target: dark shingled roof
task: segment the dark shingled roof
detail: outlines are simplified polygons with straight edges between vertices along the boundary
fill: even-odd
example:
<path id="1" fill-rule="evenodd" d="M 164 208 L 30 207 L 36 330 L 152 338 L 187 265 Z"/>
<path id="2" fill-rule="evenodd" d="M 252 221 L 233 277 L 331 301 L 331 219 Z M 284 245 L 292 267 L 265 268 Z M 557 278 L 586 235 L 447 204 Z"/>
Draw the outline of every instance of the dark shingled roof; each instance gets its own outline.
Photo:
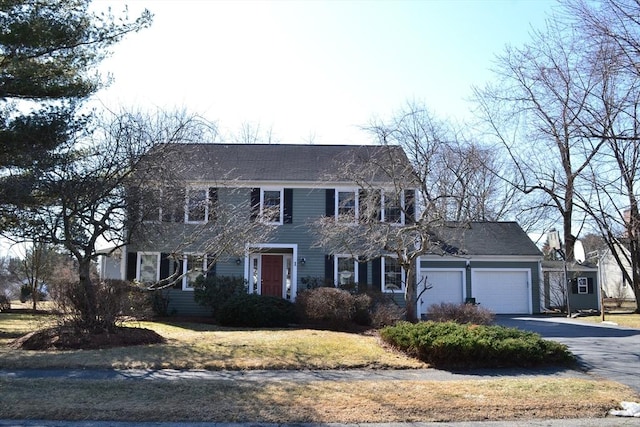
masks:
<path id="1" fill-rule="evenodd" d="M 461 255 L 488 256 L 494 255 L 533 256 L 542 256 L 541 252 L 529 237 L 516 222 L 472 222 L 458 225 L 453 224 L 448 227 L 439 228 L 434 234 L 443 241 L 442 250 L 447 253 Z"/>
<path id="2" fill-rule="evenodd" d="M 312 182 L 327 181 L 331 176 L 335 182 L 336 167 L 340 162 L 353 161 L 354 168 L 370 164 L 372 159 L 384 159 L 407 168 L 410 164 L 402 148 L 397 146 L 368 145 L 364 146 L 344 145 L 263 144 L 262 144 L 174 144 L 158 147 L 154 153 L 162 156 L 163 160 L 169 159 L 177 165 L 184 164 L 182 178 L 192 180 L 216 181 L 230 179 L 244 181 L 277 181 Z"/>

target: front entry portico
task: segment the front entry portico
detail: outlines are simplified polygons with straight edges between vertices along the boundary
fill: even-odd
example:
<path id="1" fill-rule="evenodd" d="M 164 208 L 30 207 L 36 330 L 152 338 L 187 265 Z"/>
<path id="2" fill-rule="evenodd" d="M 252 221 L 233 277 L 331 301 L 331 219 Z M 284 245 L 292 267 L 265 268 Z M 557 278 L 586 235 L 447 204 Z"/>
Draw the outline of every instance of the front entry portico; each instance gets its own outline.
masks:
<path id="1" fill-rule="evenodd" d="M 297 292 L 297 245 L 256 245 L 247 247 L 248 255 L 245 259 L 245 278 L 249 284 L 248 292 L 294 300 Z"/>

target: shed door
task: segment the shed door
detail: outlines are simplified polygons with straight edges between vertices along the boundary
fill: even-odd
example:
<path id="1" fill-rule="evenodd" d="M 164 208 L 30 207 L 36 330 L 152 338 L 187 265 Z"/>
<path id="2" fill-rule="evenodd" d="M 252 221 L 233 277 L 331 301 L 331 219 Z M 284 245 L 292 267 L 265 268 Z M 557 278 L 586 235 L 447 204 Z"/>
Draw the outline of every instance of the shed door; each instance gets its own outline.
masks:
<path id="1" fill-rule="evenodd" d="M 429 306 L 434 304 L 447 303 L 459 304 L 463 302 L 464 274 L 464 270 L 431 270 L 425 269 L 420 271 L 423 282 L 422 286 L 430 287 L 420 297 L 420 313 L 427 313 Z"/>
<path id="2" fill-rule="evenodd" d="M 490 310 L 497 314 L 527 314 L 531 313 L 529 278 L 530 274 L 529 270 L 472 270 L 472 295 L 481 306 Z"/>

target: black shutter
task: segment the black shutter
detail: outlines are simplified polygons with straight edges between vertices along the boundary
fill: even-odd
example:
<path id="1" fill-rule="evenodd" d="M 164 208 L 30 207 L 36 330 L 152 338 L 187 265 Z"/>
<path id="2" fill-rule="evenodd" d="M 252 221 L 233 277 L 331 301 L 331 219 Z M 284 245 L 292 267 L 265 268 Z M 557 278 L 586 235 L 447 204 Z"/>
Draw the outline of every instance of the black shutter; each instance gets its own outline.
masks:
<path id="1" fill-rule="evenodd" d="M 217 211 L 216 213 L 217 208 L 218 196 L 218 189 L 210 186 L 209 191 L 209 202 L 208 217 L 208 221 L 215 221 L 216 219 Z"/>
<path id="2" fill-rule="evenodd" d="M 363 189 L 359 189 L 358 192 L 359 219 L 361 222 L 365 222 L 369 219 L 368 216 L 367 194 L 367 191 Z"/>
<path id="3" fill-rule="evenodd" d="M 571 279 L 570 278 L 570 282 L 571 290 L 572 294 L 577 294 L 578 292 L 578 280 L 575 278 Z"/>
<path id="4" fill-rule="evenodd" d="M 382 267 L 381 258 L 377 258 L 372 261 L 372 286 L 374 290 L 382 290 L 382 273 L 381 269 Z"/>
<path id="5" fill-rule="evenodd" d="M 212 254 L 213 255 L 207 255 L 207 267 L 206 278 L 208 279 L 214 277 L 215 277 L 217 264 L 215 263 L 212 265 L 209 264 L 209 259 L 213 260 L 216 257 Z"/>
<path id="6" fill-rule="evenodd" d="M 128 252 L 127 254 L 126 277 L 127 280 L 131 281 L 136 279 L 137 265 L 137 253 L 135 252 Z"/>
<path id="7" fill-rule="evenodd" d="M 325 284 L 329 284 L 329 283 L 335 286 L 334 275 L 334 260 L 332 255 L 326 255 L 325 258 Z"/>
<path id="8" fill-rule="evenodd" d="M 160 268 L 160 280 L 166 279 L 170 274 L 170 263 L 173 261 L 169 258 L 170 254 L 166 253 L 161 253 Z"/>
<path id="9" fill-rule="evenodd" d="M 594 282 L 593 278 L 589 277 L 591 278 L 587 278 L 588 284 L 588 294 L 594 294 Z"/>
<path id="10" fill-rule="evenodd" d="M 415 213 L 415 190 L 404 190 L 405 206 L 405 223 L 410 224 L 416 222 Z"/>
<path id="11" fill-rule="evenodd" d="M 260 188 L 251 188 L 250 202 L 251 206 L 250 207 L 250 218 L 253 222 L 257 219 L 260 211 Z"/>
<path id="12" fill-rule="evenodd" d="M 173 286 L 174 289 L 182 289 L 182 287 L 183 277 L 179 277 L 183 275 L 183 259 L 175 259 L 174 262 L 174 266 L 175 270 L 173 270 L 178 272 L 177 277 L 181 278 L 175 282 Z"/>
<path id="13" fill-rule="evenodd" d="M 368 288 L 368 263 L 365 261 L 360 261 L 357 263 L 358 273 L 358 288 L 360 292 L 365 292 Z"/>
<path id="14" fill-rule="evenodd" d="M 131 187 L 127 189 L 126 203 L 127 207 L 127 218 L 130 223 L 135 223 L 141 220 L 141 215 L 140 208 L 141 210 L 140 201 L 140 192 L 139 188 Z"/>
<path id="15" fill-rule="evenodd" d="M 284 188 L 284 224 L 293 224 L 293 218 L 292 214 L 293 208 L 293 189 Z"/>
<path id="16" fill-rule="evenodd" d="M 331 217 L 335 216 L 335 189 L 327 189 L 326 192 L 326 215 L 327 217 Z"/>

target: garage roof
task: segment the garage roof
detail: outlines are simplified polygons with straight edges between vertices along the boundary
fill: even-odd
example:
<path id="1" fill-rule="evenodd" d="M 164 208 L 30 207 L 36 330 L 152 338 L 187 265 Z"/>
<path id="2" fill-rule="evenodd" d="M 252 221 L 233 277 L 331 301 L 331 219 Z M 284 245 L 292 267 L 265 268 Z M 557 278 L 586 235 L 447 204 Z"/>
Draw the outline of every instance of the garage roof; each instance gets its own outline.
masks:
<path id="1" fill-rule="evenodd" d="M 444 253 L 463 255 L 497 255 L 542 256 L 542 253 L 520 226 L 515 222 L 471 222 L 467 223 L 451 223 L 446 227 L 439 228 L 434 234 L 443 242 L 441 247 Z"/>

